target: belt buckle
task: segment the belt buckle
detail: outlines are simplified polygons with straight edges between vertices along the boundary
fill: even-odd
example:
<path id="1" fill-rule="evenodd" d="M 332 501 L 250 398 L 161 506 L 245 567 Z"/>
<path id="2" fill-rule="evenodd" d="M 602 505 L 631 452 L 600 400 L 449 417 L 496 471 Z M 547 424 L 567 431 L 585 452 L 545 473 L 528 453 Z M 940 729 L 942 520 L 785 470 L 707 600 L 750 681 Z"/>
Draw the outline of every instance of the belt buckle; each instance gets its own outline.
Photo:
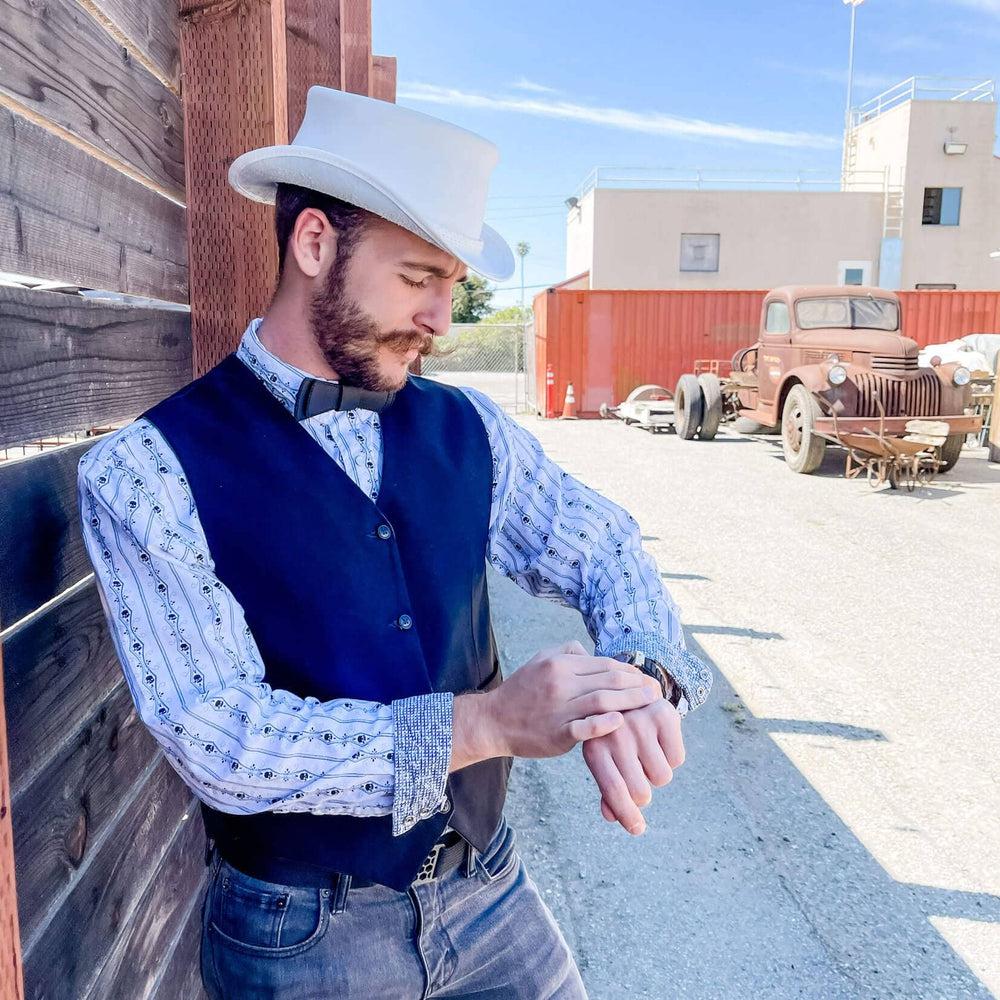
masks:
<path id="1" fill-rule="evenodd" d="M 444 849 L 444 845 L 440 843 L 436 843 L 432 848 L 428 855 L 425 859 L 417 876 L 412 883 L 415 885 L 425 884 L 434 880 L 436 876 L 436 871 L 439 859 L 441 854 Z"/>

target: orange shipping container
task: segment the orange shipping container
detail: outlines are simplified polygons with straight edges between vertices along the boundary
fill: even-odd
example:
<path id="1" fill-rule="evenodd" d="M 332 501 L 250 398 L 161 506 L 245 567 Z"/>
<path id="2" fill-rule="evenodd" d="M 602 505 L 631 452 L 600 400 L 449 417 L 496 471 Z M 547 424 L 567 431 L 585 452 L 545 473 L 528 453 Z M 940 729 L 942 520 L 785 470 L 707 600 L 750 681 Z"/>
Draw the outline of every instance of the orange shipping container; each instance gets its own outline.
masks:
<path id="1" fill-rule="evenodd" d="M 644 383 L 658 383 L 672 389 L 681 374 L 692 370 L 696 359 L 730 359 L 737 350 L 756 341 L 764 291 L 740 290 L 702 291 L 674 290 L 548 290 L 534 299 L 536 349 L 535 354 L 536 400 L 544 407 L 546 366 L 551 363 L 554 369 L 556 410 L 560 411 L 568 382 L 573 383 L 580 416 L 596 416 L 602 402 L 617 404 L 635 387 Z M 952 340 L 970 333 L 1000 333 L 1000 291 L 900 291 L 904 333 L 921 345 Z"/>

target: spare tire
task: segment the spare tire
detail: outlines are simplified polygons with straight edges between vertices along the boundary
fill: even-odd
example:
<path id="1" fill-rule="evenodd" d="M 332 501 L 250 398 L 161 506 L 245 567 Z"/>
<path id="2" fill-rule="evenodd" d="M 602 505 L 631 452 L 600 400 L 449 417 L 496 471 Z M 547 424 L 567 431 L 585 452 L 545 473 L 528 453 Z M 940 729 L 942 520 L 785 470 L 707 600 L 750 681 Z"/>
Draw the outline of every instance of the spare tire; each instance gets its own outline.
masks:
<path id="1" fill-rule="evenodd" d="M 715 375 L 710 373 L 704 373 L 697 377 L 702 391 L 703 403 L 703 411 L 702 422 L 699 434 L 700 440 L 710 440 L 715 437 L 723 416 L 723 403 L 720 379 Z"/>
<path id="2" fill-rule="evenodd" d="M 675 423 L 677 434 L 685 440 L 690 440 L 695 437 L 702 423 L 704 408 L 702 390 L 697 377 L 691 373 L 680 376 L 674 395 Z"/>

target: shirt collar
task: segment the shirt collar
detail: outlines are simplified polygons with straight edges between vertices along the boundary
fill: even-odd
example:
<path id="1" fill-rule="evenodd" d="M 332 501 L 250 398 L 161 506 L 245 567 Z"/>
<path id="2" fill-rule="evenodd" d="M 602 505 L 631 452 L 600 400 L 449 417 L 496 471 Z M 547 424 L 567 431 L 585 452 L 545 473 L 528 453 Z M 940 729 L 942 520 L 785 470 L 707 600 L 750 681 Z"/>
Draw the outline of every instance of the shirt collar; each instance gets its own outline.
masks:
<path id="1" fill-rule="evenodd" d="M 258 332 L 262 322 L 262 316 L 252 320 L 245 330 L 237 350 L 237 357 L 247 365 L 269 390 L 290 412 L 294 412 L 296 395 L 302 381 L 309 374 L 302 370 L 281 360 L 264 346 L 260 340 Z"/>
<path id="2" fill-rule="evenodd" d="M 238 358 L 245 363 L 290 413 L 295 413 L 297 394 L 304 379 L 315 376 L 279 358 L 265 347 L 259 337 L 259 329 L 262 323 L 262 317 L 257 317 L 250 322 L 245 331 L 236 352 Z M 379 426 L 378 414 L 371 410 L 359 408 L 341 411 L 332 410 L 318 415 L 333 420 L 339 415 L 347 417 L 352 423 L 359 421 L 374 423 L 375 428 Z"/>

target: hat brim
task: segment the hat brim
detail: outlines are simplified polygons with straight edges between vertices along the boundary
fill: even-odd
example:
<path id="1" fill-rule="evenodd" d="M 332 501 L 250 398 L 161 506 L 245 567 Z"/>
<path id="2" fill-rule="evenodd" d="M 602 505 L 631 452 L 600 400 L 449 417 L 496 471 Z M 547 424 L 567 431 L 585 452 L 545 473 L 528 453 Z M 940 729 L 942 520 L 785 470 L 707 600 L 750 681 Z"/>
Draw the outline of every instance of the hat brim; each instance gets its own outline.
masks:
<path id="1" fill-rule="evenodd" d="M 506 240 L 493 228 L 484 224 L 478 241 L 469 241 L 424 219 L 400 197 L 352 164 L 324 150 L 308 147 L 286 145 L 260 148 L 243 154 L 231 163 L 228 175 L 229 183 L 239 193 L 257 202 L 274 203 L 277 183 L 287 183 L 322 192 L 365 209 L 402 227 L 453 255 L 479 274 L 497 280 L 509 279 L 515 271 L 514 255 Z"/>

